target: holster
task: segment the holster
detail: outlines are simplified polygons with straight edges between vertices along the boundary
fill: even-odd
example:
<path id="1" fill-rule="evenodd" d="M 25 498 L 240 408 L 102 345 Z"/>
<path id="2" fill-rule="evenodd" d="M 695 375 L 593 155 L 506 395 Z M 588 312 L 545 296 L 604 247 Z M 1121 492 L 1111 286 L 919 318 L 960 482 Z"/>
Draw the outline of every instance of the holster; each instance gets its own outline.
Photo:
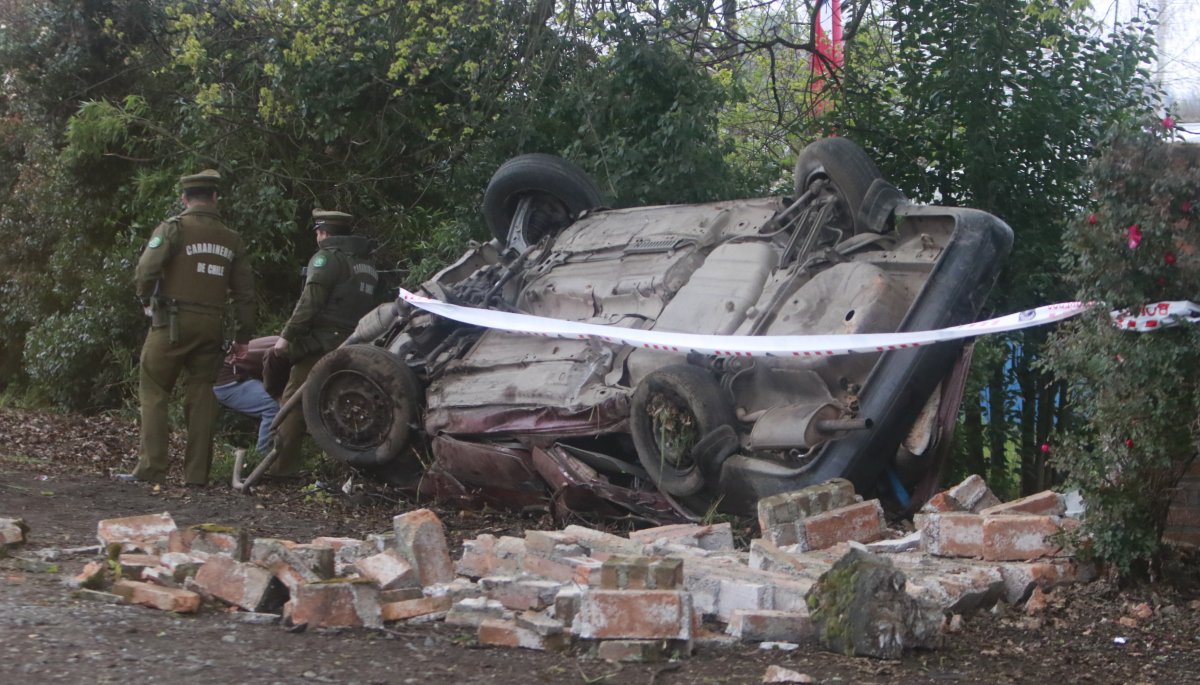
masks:
<path id="1" fill-rule="evenodd" d="M 179 333 L 178 326 L 178 307 L 176 301 L 159 297 L 151 298 L 151 316 L 152 326 L 157 327 L 167 326 L 169 330 L 169 342 L 173 344 L 178 342 Z"/>

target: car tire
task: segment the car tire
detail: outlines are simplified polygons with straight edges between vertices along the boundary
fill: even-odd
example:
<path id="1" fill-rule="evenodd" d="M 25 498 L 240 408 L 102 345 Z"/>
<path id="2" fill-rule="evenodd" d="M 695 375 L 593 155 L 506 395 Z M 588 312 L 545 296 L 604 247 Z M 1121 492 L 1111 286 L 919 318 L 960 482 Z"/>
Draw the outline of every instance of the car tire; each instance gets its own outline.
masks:
<path id="1" fill-rule="evenodd" d="M 502 164 L 489 181 L 483 200 L 482 213 L 492 233 L 501 243 L 522 251 L 548 235 L 553 235 L 574 221 L 582 212 L 602 206 L 603 198 L 593 179 L 575 164 L 552 155 L 534 153 L 515 157 Z M 533 200 L 532 212 L 513 240 L 509 240 L 511 225 L 521 200 L 528 197 Z"/>
<path id="2" fill-rule="evenodd" d="M 631 434 L 639 460 L 659 488 L 670 495 L 687 498 L 697 495 L 705 488 L 704 466 L 694 459 L 693 449 L 700 440 L 722 426 L 732 425 L 734 416 L 730 402 L 711 373 L 697 366 L 683 364 L 664 367 L 649 374 L 639 383 L 632 397 L 629 422 Z M 672 428 L 668 423 L 673 423 L 676 434 L 668 437 L 662 434 Z M 674 438 L 669 442 L 664 442 L 664 438 Z"/>
<path id="3" fill-rule="evenodd" d="M 409 448 L 419 417 L 423 392 L 415 374 L 400 358 L 384 349 L 368 344 L 345 345 L 327 354 L 314 366 L 304 386 L 303 409 L 306 425 L 315 442 L 331 457 L 353 466 L 393 473 L 419 467 L 419 462 Z"/>
<path id="4" fill-rule="evenodd" d="M 878 168 L 862 148 L 846 138 L 832 137 L 814 141 L 801 150 L 795 166 L 794 177 L 794 191 L 797 198 L 804 194 L 817 178 L 830 181 L 825 191 L 836 195 L 837 217 L 835 221 L 852 230 L 852 234 L 880 230 L 880 226 L 867 225 L 867 212 L 863 212 L 864 200 L 877 182 L 890 186 L 883 178 Z M 877 186 L 871 195 L 879 193 L 881 186 Z"/>

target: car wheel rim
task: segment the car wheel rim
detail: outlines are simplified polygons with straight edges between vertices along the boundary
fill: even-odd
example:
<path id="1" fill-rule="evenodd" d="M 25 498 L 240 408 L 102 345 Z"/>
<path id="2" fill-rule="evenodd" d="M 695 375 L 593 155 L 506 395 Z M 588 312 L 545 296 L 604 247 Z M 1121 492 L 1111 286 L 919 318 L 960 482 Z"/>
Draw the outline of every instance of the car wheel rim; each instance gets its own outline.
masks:
<path id="1" fill-rule="evenodd" d="M 386 392 L 372 379 L 356 371 L 344 370 L 330 375 L 320 391 L 320 414 L 326 429 L 338 443 L 351 449 L 364 450 L 376 447 L 385 441 L 391 432 L 394 419 L 393 402 Z"/>
<path id="2" fill-rule="evenodd" d="M 657 449 L 662 468 L 682 471 L 695 467 L 691 456 L 692 450 L 699 437 L 698 420 L 685 406 L 670 395 L 658 393 L 651 397 L 647 407 L 652 433 Z"/>

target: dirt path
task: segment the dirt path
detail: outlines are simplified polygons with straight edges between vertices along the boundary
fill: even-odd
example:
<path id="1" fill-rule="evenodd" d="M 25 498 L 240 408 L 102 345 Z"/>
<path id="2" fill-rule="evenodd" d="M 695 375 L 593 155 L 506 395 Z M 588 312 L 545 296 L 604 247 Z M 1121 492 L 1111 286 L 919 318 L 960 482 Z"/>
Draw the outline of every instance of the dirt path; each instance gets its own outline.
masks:
<path id="1" fill-rule="evenodd" d="M 788 653 L 762 651 L 752 647 L 700 648 L 692 659 L 670 664 L 617 666 L 588 658 L 582 648 L 562 655 L 478 647 L 469 631 L 439 624 L 395 626 L 394 630 L 290 633 L 278 626 L 240 624 L 231 613 L 210 608 L 191 618 L 138 607 L 109 605 L 75 598 L 62 582 L 89 558 L 79 556 L 60 559 L 58 573 L 33 573 L 19 569 L 12 560 L 0 560 L 0 683 L 84 682 L 265 683 L 316 682 L 345 683 L 758 683 L 771 663 L 809 674 L 822 683 L 1187 683 L 1200 679 L 1200 624 L 1193 595 L 1154 585 L 1123 593 L 1100 584 L 1054 593 L 1047 612 L 1031 619 L 1015 608 L 1003 616 L 968 617 L 963 632 L 949 635 L 945 648 L 889 662 L 849 658 L 822 652 L 812 643 Z M 128 457 L 128 427 L 114 424 L 115 439 L 84 419 L 46 418 L 45 446 L 24 439 L 19 450 L 11 448 L 29 415 L 0 410 L 0 516 L 23 517 L 32 528 L 32 542 L 18 553 L 93 544 L 97 519 L 169 511 L 180 525 L 217 521 L 243 526 L 256 536 L 276 536 L 304 540 L 319 535 L 363 535 L 388 528 L 391 516 L 410 505 L 381 497 L 307 496 L 285 487 L 247 498 L 221 486 L 199 491 L 170 487 L 156 493 L 146 487 L 112 482 L 106 471 Z M 454 539 L 484 531 L 502 533 L 549 525 L 544 519 L 440 510 Z M 1137 602 L 1147 602 L 1155 609 L 1153 618 L 1131 626 L 1119 623 Z M 96 459 L 74 452 L 79 445 L 125 453 Z"/>

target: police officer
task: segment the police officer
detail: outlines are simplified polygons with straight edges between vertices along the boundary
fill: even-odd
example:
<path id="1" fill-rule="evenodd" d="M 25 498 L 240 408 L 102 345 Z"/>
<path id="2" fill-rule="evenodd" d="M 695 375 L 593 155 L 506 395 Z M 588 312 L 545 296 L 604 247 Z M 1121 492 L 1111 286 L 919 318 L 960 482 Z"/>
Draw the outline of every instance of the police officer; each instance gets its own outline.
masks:
<path id="1" fill-rule="evenodd" d="M 375 306 L 378 275 L 370 259 L 370 244 L 366 237 L 351 235 L 352 215 L 336 211 L 314 210 L 312 214 L 318 249 L 308 263 L 306 281 L 299 300 L 273 351 L 287 357 L 293 365 L 280 402 L 281 406 L 299 389 L 316 363 L 323 355 L 339 346 L 353 331 L 359 320 Z M 291 411 L 278 428 L 278 457 L 268 474 L 277 478 L 299 477 L 301 456 L 300 449 L 304 431 L 303 417 L 301 411 Z"/>
<path id="2" fill-rule="evenodd" d="M 141 407 L 140 459 L 133 473 L 118 476 L 121 480 L 163 483 L 168 467 L 168 403 L 177 379 L 183 373 L 185 388 L 184 408 L 187 426 L 187 444 L 184 463 L 185 484 L 200 486 L 207 484 L 211 464 L 213 432 L 218 403 L 211 389 L 221 360 L 225 309 L 232 296 L 235 323 L 234 352 L 242 352 L 254 329 L 255 310 L 253 277 L 241 235 L 225 226 L 218 210 L 218 185 L 221 177 L 214 169 L 181 177 L 183 212 L 156 226 L 136 267 L 136 291 L 152 323 L 141 352 L 139 396 Z"/>

